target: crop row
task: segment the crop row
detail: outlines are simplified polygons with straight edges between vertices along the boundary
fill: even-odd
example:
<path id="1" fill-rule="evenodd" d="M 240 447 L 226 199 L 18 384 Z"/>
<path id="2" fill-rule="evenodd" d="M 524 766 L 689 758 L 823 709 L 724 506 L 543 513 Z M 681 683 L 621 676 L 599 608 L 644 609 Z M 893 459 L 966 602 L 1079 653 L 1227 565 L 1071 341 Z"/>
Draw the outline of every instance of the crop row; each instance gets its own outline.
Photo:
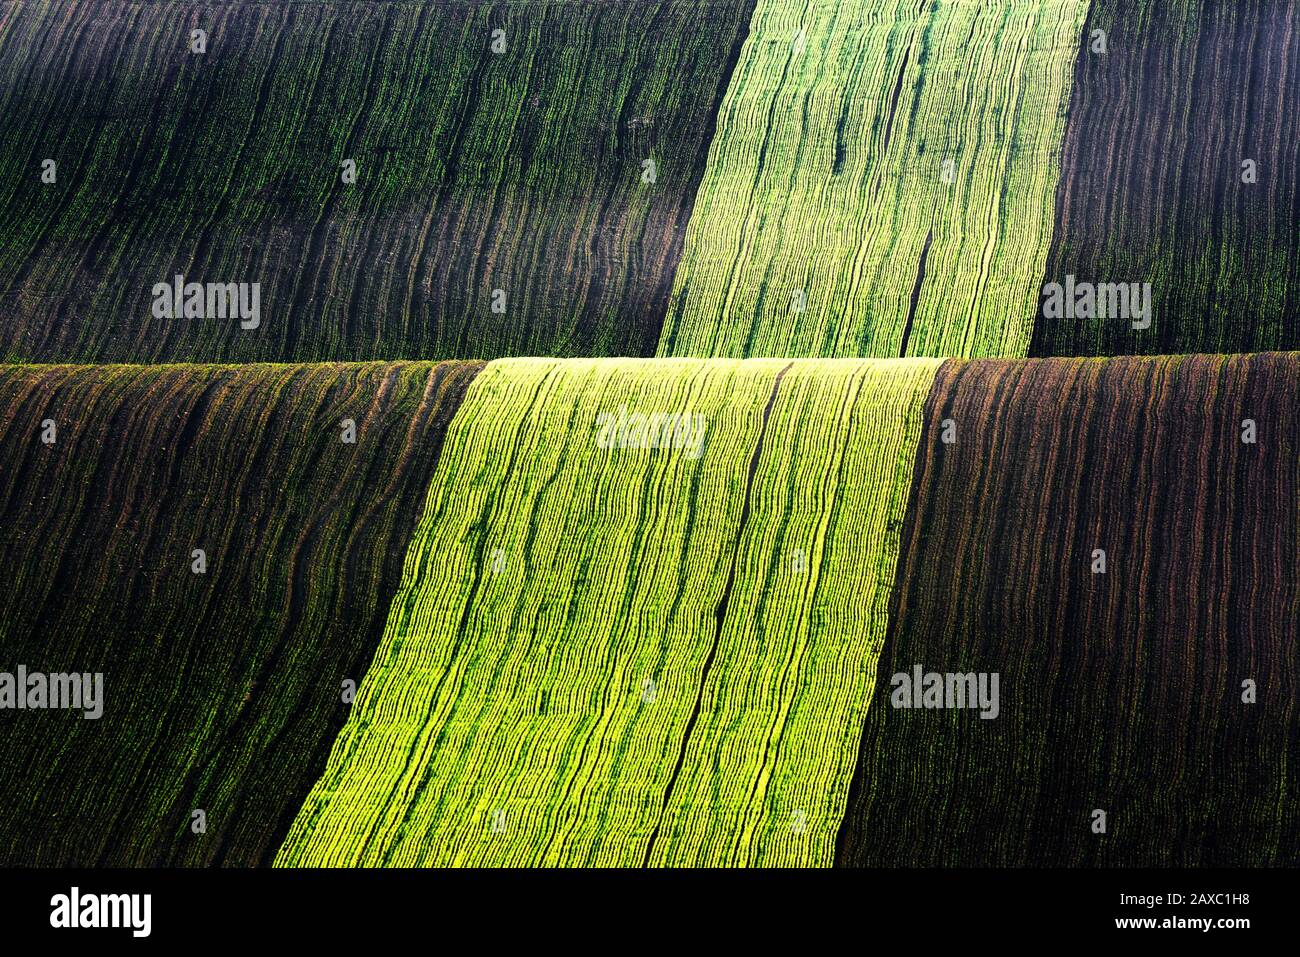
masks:
<path id="1" fill-rule="evenodd" d="M 500 360 L 478 377 L 450 431 L 380 649 L 326 770 L 278 856 L 283 865 L 482 865 L 829 864 L 886 617 L 885 613 L 924 396 L 935 362 Z M 608 411 L 627 416 L 679 415 L 703 433 L 699 446 L 599 441 L 599 417 Z"/>
<path id="2" fill-rule="evenodd" d="M 518 0 L 418 3 L 134 3 L 8 3 L 0 11 L 0 302 L 0 357 L 31 361 L 286 361 L 492 358 L 501 355 L 652 354 L 733 51 L 747 24 L 751 0 L 671 0 L 631 3 Z M 257 330 L 214 316 L 166 318 L 153 313 L 154 286 L 180 275 L 193 282 L 259 282 L 263 316 Z M 193 52 L 193 30 L 205 31 L 204 52 Z"/>
<path id="3" fill-rule="evenodd" d="M 836 862 L 868 866 L 1219 867 L 1296 866 L 1300 861 L 1300 772 L 1294 758 L 1300 748 L 1300 579 L 1295 572 L 1300 549 L 1300 359 L 1292 355 L 949 362 L 940 371 L 926 406 L 890 621 Z M 976 710 L 893 709 L 894 675 L 913 673 L 918 663 L 926 671 L 999 676 L 1000 711 L 989 720 Z"/>
<path id="4" fill-rule="evenodd" d="M 936 356 L 1026 355 L 1052 227 L 1052 209 L 1073 66 L 1087 3 L 1082 0 L 1001 0 L 991 3 L 917 3 L 912 0 L 761 0 L 720 114 L 659 347 L 659 355 Z"/>
<path id="5" fill-rule="evenodd" d="M 1108 55 L 1079 57 L 1062 155 L 1055 232 L 1047 265 L 1047 282 L 1063 282 L 1068 274 L 1093 280 L 1151 283 L 1152 322 L 1146 330 L 1102 317 L 1076 321 L 1039 321 L 1034 330 L 1032 356 L 1258 352 L 1300 349 L 1300 38 L 1300 4 L 1294 0 L 1243 0 L 1235 3 L 1092 0 L 1088 29 L 1106 31 Z"/>

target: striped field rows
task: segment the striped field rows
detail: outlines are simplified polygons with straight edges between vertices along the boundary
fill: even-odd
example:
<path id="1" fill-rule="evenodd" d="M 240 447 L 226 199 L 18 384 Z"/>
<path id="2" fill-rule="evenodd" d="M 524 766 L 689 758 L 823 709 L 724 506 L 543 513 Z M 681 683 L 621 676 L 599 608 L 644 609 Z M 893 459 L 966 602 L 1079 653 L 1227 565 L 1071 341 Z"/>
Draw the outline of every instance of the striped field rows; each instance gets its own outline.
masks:
<path id="1" fill-rule="evenodd" d="M 445 428 L 478 363 L 358 365 L 142 366 L 10 366 L 0 371 L 0 536 L 5 586 L 0 592 L 0 670 L 103 675 L 102 716 L 89 721 L 77 710 L 4 711 L 0 727 L 0 786 L 0 861 L 9 866 L 255 865 L 266 862 L 311 786 L 347 710 L 341 699 L 342 681 L 359 679 L 373 654 Z M 345 441 L 344 419 L 355 423 L 354 442 Z M 204 831 L 191 830 L 194 812 L 202 811 Z"/>
<path id="2" fill-rule="evenodd" d="M 734 53 L 753 0 L 664 0 L 651 4 L 596 0 L 458 0 L 454 2 L 164 3 L 50 1 L 0 5 L 0 308 L 0 358 L 22 361 L 306 361 L 491 358 L 502 355 L 649 355 L 654 353 L 677 257 Z M 260 283 L 262 323 L 252 332 L 229 320 L 160 318 L 152 312 L 154 284 L 186 281 Z M 192 29 L 206 31 L 206 53 L 192 53 L 189 44 Z M 44 160 L 55 161 L 55 182 L 41 181 Z M 653 183 L 644 182 L 646 161 L 656 165 Z"/>
<path id="3" fill-rule="evenodd" d="M 7 712 L 0 729 L 0 759 L 18 772 L 0 779 L 0 859 L 13 865 L 938 865 L 1294 865 L 1300 825 L 1295 801 L 1297 594 L 1300 434 L 1295 356 L 1037 360 L 503 360 L 486 365 L 409 363 L 305 366 L 12 366 L 0 379 L 0 534 L 8 585 L 0 595 L 0 670 L 104 672 L 104 714 L 95 721 L 65 710 Z M 968 711 L 897 711 L 892 679 L 915 668 L 1001 675 L 996 720 Z M 1096 809 L 1110 815 L 1104 838 L 1088 829 Z"/>
<path id="4" fill-rule="evenodd" d="M 1151 323 L 1143 329 L 1109 318 L 1038 321 L 1030 354 L 1043 356 L 1263 352 L 1300 349 L 1300 38 L 1300 3 L 1295 0 L 1141 0 L 1092 0 L 1087 29 L 1106 30 L 1111 46 L 1107 56 L 1079 56 L 1063 149 L 1055 231 L 1047 261 L 1046 282 L 1065 282 L 1068 274 L 1091 281 L 1142 282 L 1151 284 Z"/>
<path id="5" fill-rule="evenodd" d="M 994 357 L 1258 352 L 1294 348 L 1299 341 L 1300 34 L 1297 0 L 707 0 L 461 0 L 432 3 L 232 3 L 44 0 L 0 5 L 0 360 L 55 362 L 432 360 L 511 356 L 812 357 Z M 1073 276 L 1085 283 L 1150 283 L 1152 322 L 1135 328 L 1119 316 L 1045 316 L 1042 288 Z M 228 317 L 155 315 L 156 289 L 180 276 L 189 282 L 258 284 L 261 310 L 253 331 Z M 201 55 L 186 44 L 198 28 L 208 37 Z"/>
<path id="6" fill-rule="evenodd" d="M 1300 358 L 1292 354 L 944 363 L 928 398 L 898 566 L 897 588 L 837 857 L 839 865 L 887 867 L 1293 867 L 1300 863 L 1300 707 L 1300 579 L 1295 572 L 1300 549 Z M 909 672 L 919 663 L 928 670 L 1000 675 L 1000 712 L 991 721 L 970 710 L 893 710 L 890 675 Z M 948 422 L 956 434 L 952 445 L 939 440 Z"/>
<path id="7" fill-rule="evenodd" d="M 472 387 L 450 431 L 381 645 L 325 772 L 290 833 L 277 861 L 286 865 L 829 864 L 880 644 L 923 399 L 937 363 L 853 361 L 597 361 L 505 360 L 490 365 Z M 703 416 L 708 428 L 696 458 L 690 448 L 600 448 L 597 416 L 625 409 L 627 414 Z"/>
<path id="8" fill-rule="evenodd" d="M 921 3 L 911 0 L 760 0 L 721 111 L 659 345 L 659 355 L 734 356 L 1025 356 L 1052 229 L 1061 140 L 1084 12 L 1085 0 L 943 0 Z"/>

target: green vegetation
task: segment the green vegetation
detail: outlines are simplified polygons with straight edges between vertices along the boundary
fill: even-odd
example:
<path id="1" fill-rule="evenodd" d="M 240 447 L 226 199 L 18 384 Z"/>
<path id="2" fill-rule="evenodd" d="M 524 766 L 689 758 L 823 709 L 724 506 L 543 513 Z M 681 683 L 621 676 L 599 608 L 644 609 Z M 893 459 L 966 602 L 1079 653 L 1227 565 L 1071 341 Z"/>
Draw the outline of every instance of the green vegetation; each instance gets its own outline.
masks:
<path id="1" fill-rule="evenodd" d="M 478 363 L 310 366 L 11 366 L 0 371 L 0 549 L 6 582 L 0 593 L 0 672 L 102 673 L 103 716 L 89 720 L 76 710 L 4 710 L 0 724 L 0 862 L 7 866 L 110 866 L 265 863 L 279 845 L 344 720 L 343 681 L 360 679 L 377 644 L 446 426 Z M 206 812 L 205 833 L 191 831 L 194 810 Z M 355 444 L 345 443 L 344 418 L 356 422 Z"/>
<path id="2" fill-rule="evenodd" d="M 659 355 L 738 356 L 1019 356 L 1027 353 L 1052 227 L 1062 133 L 1086 0 L 1000 0 L 989 2 L 890 0 L 760 0 L 719 118 L 659 347 Z"/>
<path id="3" fill-rule="evenodd" d="M 276 860 L 283 865 L 453 865 L 826 864 L 831 858 L 881 640 L 924 398 L 935 362 L 616 360 L 501 360 L 479 375 L 452 425 L 379 650 L 327 765 Z M 608 447 L 599 424 L 604 416 L 684 415 L 705 426 L 702 445 L 672 448 Z"/>

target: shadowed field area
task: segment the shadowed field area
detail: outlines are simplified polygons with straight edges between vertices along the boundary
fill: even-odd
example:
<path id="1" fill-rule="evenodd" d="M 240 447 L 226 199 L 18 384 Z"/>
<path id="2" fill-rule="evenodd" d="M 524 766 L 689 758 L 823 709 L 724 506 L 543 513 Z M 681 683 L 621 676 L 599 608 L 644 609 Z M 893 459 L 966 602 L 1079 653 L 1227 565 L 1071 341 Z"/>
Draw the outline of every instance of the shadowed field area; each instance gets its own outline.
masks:
<path id="1" fill-rule="evenodd" d="M 0 357 L 32 361 L 245 361 L 490 358 L 503 355 L 651 355 L 655 350 L 677 257 L 730 69 L 747 27 L 753 0 L 503 0 L 496 2 L 126 3 L 7 3 L 0 10 L 0 255 Z M 155 318 L 152 288 L 180 274 L 189 282 L 260 282 L 261 327 L 247 331 L 228 318 Z M 206 30 L 206 53 L 190 52 L 193 29 Z M 42 182 L 43 160 L 56 160 L 56 183 Z M 345 159 L 356 162 L 356 183 L 343 183 Z"/>
<path id="2" fill-rule="evenodd" d="M 1296 866 L 1300 837 L 1295 756 L 1300 745 L 1300 596 L 1297 592 L 1300 361 L 1291 355 L 946 363 L 927 402 L 890 615 L 847 817 L 840 835 L 838 863 L 873 866 Z M 893 708 L 891 678 L 920 664 L 926 672 L 1000 674 L 1000 714 L 992 721 L 971 710 Z M 1096 810 L 1106 812 L 1106 832 L 1092 832 Z M 956 441 L 942 442 L 946 421 Z"/>
<path id="3" fill-rule="evenodd" d="M 1142 330 L 1119 318 L 1037 319 L 1031 355 L 1096 355 L 1257 352 L 1300 349 L 1300 51 L 1300 4 L 1293 0 L 1093 0 L 1086 30 L 1106 30 L 1108 53 L 1083 52 L 1078 57 L 1063 150 L 1056 219 L 1045 282 L 1065 283 L 1067 274 L 1088 282 L 1151 283 L 1151 325 Z"/>
<path id="4" fill-rule="evenodd" d="M 376 645 L 448 423 L 478 363 L 306 366 L 12 367 L 0 373 L 0 541 L 6 580 L 0 595 L 0 667 L 7 671 L 103 673 L 103 715 L 95 721 L 69 710 L 7 710 L 0 725 L 0 861 L 7 866 L 257 864 L 273 853 L 322 764 L 347 710 L 341 699 L 344 679 L 360 680 Z M 195 808 L 206 813 L 206 834 L 190 831 Z M 344 442 L 343 419 L 356 422 L 356 443 Z M 196 572 L 195 548 L 204 552 L 202 573 Z"/>

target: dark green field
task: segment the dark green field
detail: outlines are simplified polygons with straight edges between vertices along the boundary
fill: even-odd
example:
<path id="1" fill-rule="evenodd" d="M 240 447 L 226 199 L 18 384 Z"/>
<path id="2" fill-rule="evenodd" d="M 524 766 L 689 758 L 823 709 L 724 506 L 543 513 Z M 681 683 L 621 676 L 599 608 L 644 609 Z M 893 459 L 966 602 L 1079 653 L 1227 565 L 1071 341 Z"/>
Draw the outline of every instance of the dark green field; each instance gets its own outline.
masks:
<path id="1" fill-rule="evenodd" d="M 860 761 L 840 839 L 837 864 L 886 867 L 1295 867 L 1300 843 L 1297 683 L 1300 678 L 1299 416 L 1300 363 L 1295 356 L 1257 355 L 944 363 L 929 396 L 903 535 L 889 626 L 862 740 Z M 992 720 L 968 710 L 894 708 L 891 678 L 920 664 L 926 671 L 999 674 L 1000 710 Z M 957 442 L 939 441 L 945 420 L 955 423 Z M 1106 813 L 1104 833 L 1093 830 L 1097 810 Z"/>
<path id="2" fill-rule="evenodd" d="M 252 864 L 269 859 L 318 773 L 348 710 L 341 700 L 344 679 L 360 681 L 378 641 L 447 423 L 478 367 L 477 363 L 319 366 L 12 367 L 0 373 L 0 540 L 6 583 L 0 591 L 0 645 L 3 670 L 103 673 L 103 717 L 90 721 L 77 711 L 5 711 L 0 726 L 0 859 L 6 866 Z M 190 832 L 192 810 L 206 811 L 206 834 Z M 356 421 L 356 444 L 343 442 L 343 418 Z M 193 550 L 204 551 L 205 572 L 195 573 Z M 46 419 L 55 422 L 52 445 L 42 441 Z"/>
<path id="3" fill-rule="evenodd" d="M 13 3 L 0 13 L 0 358 L 34 361 L 247 361 L 484 358 L 506 355 L 653 355 L 714 119 L 753 0 L 373 3 L 106 3 Z M 152 316 L 152 287 L 180 273 L 190 282 L 260 282 L 262 325 L 250 332 L 229 319 L 159 319 Z M 201 26 L 208 34 L 206 54 L 190 53 L 189 32 Z M 56 159 L 56 184 L 40 181 L 45 158 Z M 356 184 L 341 182 L 345 159 L 356 161 Z M 496 29 L 504 30 L 504 53 L 491 50 Z M 654 184 L 642 182 L 647 159 L 655 163 Z"/>

